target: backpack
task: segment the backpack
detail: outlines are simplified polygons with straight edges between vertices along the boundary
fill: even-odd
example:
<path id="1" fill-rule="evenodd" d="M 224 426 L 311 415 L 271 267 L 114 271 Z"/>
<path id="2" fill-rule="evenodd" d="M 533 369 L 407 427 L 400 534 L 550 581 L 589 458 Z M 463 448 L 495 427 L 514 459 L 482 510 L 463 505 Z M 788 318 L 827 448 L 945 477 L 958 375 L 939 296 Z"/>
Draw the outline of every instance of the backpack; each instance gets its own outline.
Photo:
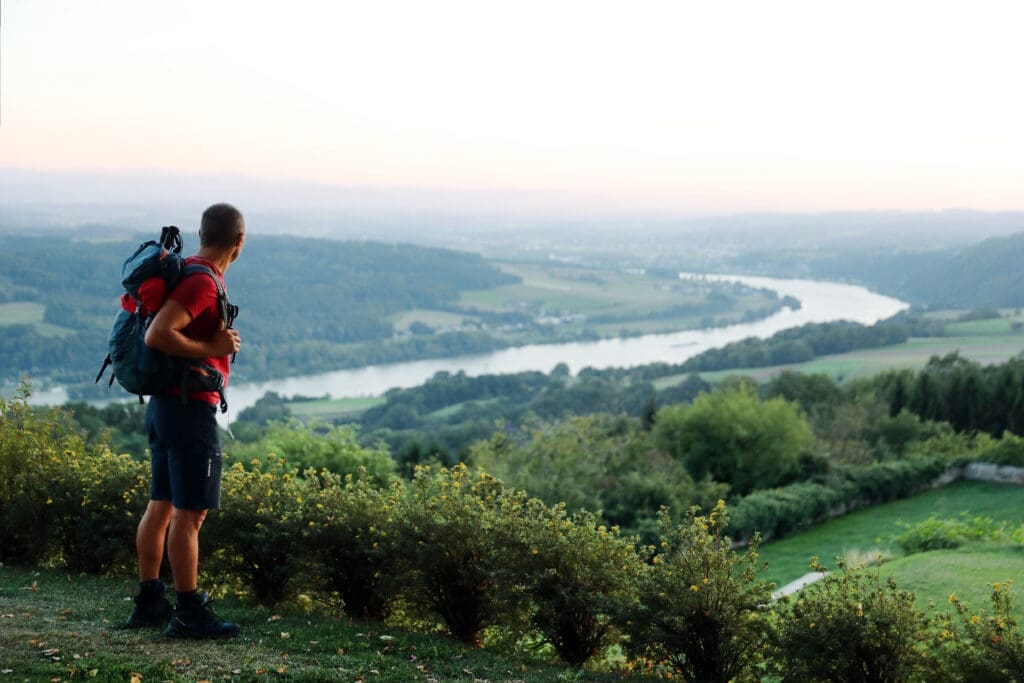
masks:
<path id="1" fill-rule="evenodd" d="M 116 379 L 126 391 L 138 395 L 141 404 L 145 395 L 163 394 L 172 387 L 180 387 L 182 402 L 186 402 L 189 391 L 213 391 L 219 393 L 221 413 L 227 410 L 222 373 L 202 360 L 175 358 L 145 344 L 146 331 L 163 301 L 183 277 L 196 273 L 205 273 L 216 283 L 221 319 L 229 329 L 238 313 L 237 307 L 231 304 L 219 279 L 209 267 L 199 264 L 186 265 L 181 253 L 183 243 L 177 226 L 165 226 L 159 240 L 145 242 L 126 260 L 122 268 L 122 285 L 125 291 L 121 298 L 121 308 L 116 315 L 108 341 L 109 352 L 95 380 L 97 384 L 108 366 L 112 369 L 108 387 Z M 151 311 L 143 302 L 150 303 Z"/>

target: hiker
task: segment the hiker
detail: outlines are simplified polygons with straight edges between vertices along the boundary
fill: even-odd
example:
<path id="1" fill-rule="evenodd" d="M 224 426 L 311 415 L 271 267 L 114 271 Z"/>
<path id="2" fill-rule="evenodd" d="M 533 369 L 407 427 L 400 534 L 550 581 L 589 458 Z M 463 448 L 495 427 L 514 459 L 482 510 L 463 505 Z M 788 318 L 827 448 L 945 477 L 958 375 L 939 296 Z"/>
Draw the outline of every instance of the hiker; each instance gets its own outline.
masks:
<path id="1" fill-rule="evenodd" d="M 213 612 L 208 595 L 197 590 L 198 534 L 208 510 L 219 507 L 222 455 L 215 413 L 224 395 L 215 391 L 195 391 L 174 385 L 150 398 L 145 417 L 151 454 L 151 497 L 135 536 L 139 565 L 140 589 L 126 627 L 160 626 L 167 622 L 166 636 L 189 638 L 223 638 L 238 635 L 239 625 L 224 621 Z M 226 386 L 232 355 L 240 349 L 240 336 L 223 320 L 217 285 L 209 273 L 196 272 L 183 276 L 158 309 L 145 335 L 145 345 L 174 358 L 200 360 L 219 371 Z M 185 265 L 198 264 L 208 267 L 223 286 L 223 274 L 241 253 L 245 240 L 245 220 L 237 208 L 224 203 L 212 205 L 202 214 L 199 251 L 185 260 Z M 166 543 L 177 599 L 175 609 L 164 596 L 166 587 L 158 576 Z"/>

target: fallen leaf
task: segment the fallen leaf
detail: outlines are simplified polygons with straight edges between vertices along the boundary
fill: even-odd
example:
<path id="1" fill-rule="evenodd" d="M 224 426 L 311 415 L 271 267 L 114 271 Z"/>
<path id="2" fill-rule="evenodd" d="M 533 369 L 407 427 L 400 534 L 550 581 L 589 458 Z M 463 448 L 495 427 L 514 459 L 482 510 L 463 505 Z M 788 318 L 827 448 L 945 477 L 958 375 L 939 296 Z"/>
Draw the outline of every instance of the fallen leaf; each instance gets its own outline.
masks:
<path id="1" fill-rule="evenodd" d="M 279 674 L 283 674 L 286 672 L 286 668 L 284 667 L 280 667 L 277 669 L 277 673 Z"/>
<path id="2" fill-rule="evenodd" d="M 273 622 L 278 621 L 282 618 L 278 615 L 272 615 L 266 620 L 269 622 Z"/>
<path id="3" fill-rule="evenodd" d="M 386 642 L 394 640 L 394 637 L 390 635 L 382 635 L 378 638 L 381 640 Z"/>
<path id="4" fill-rule="evenodd" d="M 12 613 L 8 614 L 6 614 L 0 615 L 3 618 L 13 618 L 16 616 Z"/>
<path id="5" fill-rule="evenodd" d="M 243 670 L 239 669 L 234 669 L 233 671 L 232 669 L 232 674 L 237 675 L 241 674 Z"/>
<path id="6" fill-rule="evenodd" d="M 0 669 L 0 674 L 5 674 L 3 675 L 9 674 L 14 672 L 14 670 L 12 669 L 2 669 L 1 671 Z"/>
<path id="7" fill-rule="evenodd" d="M 27 590 L 37 592 L 39 589 L 36 581 L 32 581 L 31 585 L 23 589 Z"/>
<path id="8" fill-rule="evenodd" d="M 290 633 L 288 632 L 281 632 L 280 635 L 281 639 L 289 639 L 290 637 Z"/>
<path id="9" fill-rule="evenodd" d="M 98 669 L 92 669 L 87 672 L 87 676 L 91 678 L 95 678 L 98 675 L 99 671 Z"/>
<path id="10" fill-rule="evenodd" d="M 134 672 L 130 674 L 130 683 L 142 683 L 142 675 Z"/>
<path id="11" fill-rule="evenodd" d="M 66 615 L 68 615 L 72 613 L 72 612 L 71 608 L 65 608 L 61 613 L 61 614 Z"/>

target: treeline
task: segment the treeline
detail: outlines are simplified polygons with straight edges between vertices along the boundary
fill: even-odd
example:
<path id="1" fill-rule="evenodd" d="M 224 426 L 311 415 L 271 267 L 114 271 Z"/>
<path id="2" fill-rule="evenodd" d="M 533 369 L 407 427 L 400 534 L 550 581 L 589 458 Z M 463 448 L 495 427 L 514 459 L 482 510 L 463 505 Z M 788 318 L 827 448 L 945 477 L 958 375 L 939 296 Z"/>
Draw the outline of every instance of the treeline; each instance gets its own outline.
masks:
<path id="1" fill-rule="evenodd" d="M 959 432 L 983 432 L 997 437 L 1006 432 L 1024 435 L 1024 359 L 1016 358 L 1002 364 L 984 366 L 964 358 L 955 352 L 941 357 L 932 357 L 922 371 L 896 370 L 880 374 L 874 381 L 881 395 L 887 401 L 890 416 L 907 410 L 927 420 L 947 422 Z"/>
<path id="2" fill-rule="evenodd" d="M 661 366 L 649 366 L 645 376 L 652 378 L 672 374 L 770 366 L 804 362 L 820 356 L 903 343 L 910 337 L 943 336 L 945 328 L 940 321 L 927 319 L 903 313 L 870 326 L 847 321 L 808 324 L 783 330 L 766 339 L 752 337 L 703 352 L 680 364 Z"/>

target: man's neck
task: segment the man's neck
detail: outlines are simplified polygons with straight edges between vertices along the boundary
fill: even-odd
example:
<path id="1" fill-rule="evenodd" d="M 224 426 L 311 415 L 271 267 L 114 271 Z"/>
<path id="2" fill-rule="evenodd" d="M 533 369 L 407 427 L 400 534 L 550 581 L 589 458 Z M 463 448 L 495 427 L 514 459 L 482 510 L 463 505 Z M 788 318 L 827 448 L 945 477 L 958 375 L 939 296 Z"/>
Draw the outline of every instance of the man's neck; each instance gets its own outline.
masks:
<path id="1" fill-rule="evenodd" d="M 216 267 L 221 274 L 224 274 L 231 262 L 231 253 L 223 250 L 209 247 L 201 247 L 195 255 L 208 261 Z"/>

